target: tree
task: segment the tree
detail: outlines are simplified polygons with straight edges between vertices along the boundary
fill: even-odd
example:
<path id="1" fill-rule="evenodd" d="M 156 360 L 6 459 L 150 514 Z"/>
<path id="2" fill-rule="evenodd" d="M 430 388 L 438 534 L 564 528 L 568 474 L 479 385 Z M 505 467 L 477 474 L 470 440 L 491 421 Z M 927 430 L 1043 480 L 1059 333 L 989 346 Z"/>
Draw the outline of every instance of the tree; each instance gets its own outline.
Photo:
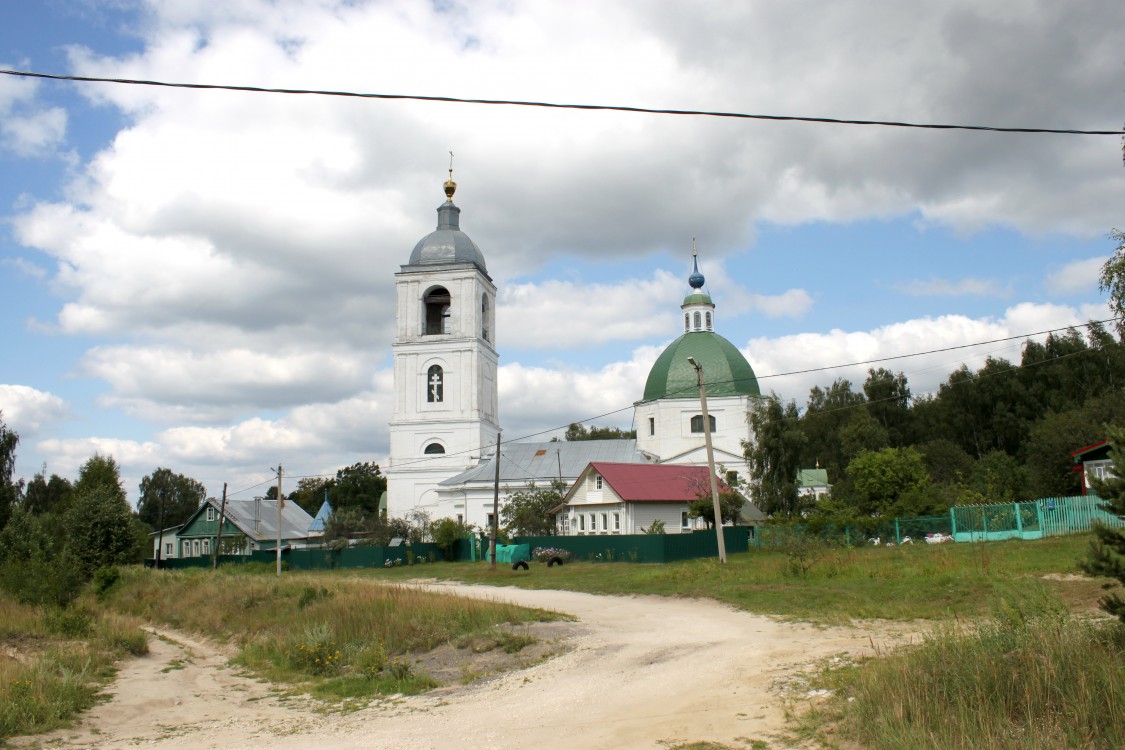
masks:
<path id="1" fill-rule="evenodd" d="M 896 503 L 906 493 L 923 489 L 930 484 L 930 478 L 924 464 L 922 454 L 912 447 L 904 448 L 890 448 L 862 453 L 848 465 L 847 474 L 851 480 L 854 494 L 852 500 L 859 513 L 866 515 L 887 515 Z"/>
<path id="2" fill-rule="evenodd" d="M 49 480 L 45 478 L 46 470 L 46 465 L 28 482 L 24 491 L 23 506 L 27 511 L 37 516 L 64 513 L 69 503 L 73 490 L 73 486 L 70 481 L 56 474 L 52 474 Z"/>
<path id="3" fill-rule="evenodd" d="M 298 480 L 297 488 L 288 494 L 287 500 L 295 502 L 301 508 L 311 515 L 315 515 L 328 497 L 328 493 L 335 487 L 335 479 L 320 477 L 303 477 Z"/>
<path id="4" fill-rule="evenodd" d="M 981 457 L 975 464 L 971 473 L 971 487 L 987 498 L 989 503 L 1007 503 L 1028 500 L 1026 473 L 1018 460 L 1002 451 L 994 450 Z"/>
<path id="5" fill-rule="evenodd" d="M 910 405 L 911 394 L 906 377 L 902 372 L 896 374 L 884 368 L 870 369 L 863 388 L 867 401 L 867 410 L 882 426 L 886 432 L 891 446 L 898 447 L 908 444 L 912 437 Z"/>
<path id="6" fill-rule="evenodd" d="M 97 569 L 132 562 L 138 548 L 137 529 L 133 522 L 134 516 L 123 493 L 115 492 L 113 488 L 104 484 L 75 492 L 75 501 L 66 517 L 67 547 L 85 578 L 90 578 Z"/>
<path id="7" fill-rule="evenodd" d="M 357 462 L 351 466 L 342 468 L 337 471 L 334 486 L 329 489 L 330 502 L 334 510 L 349 508 L 357 508 L 370 517 L 378 512 L 380 498 L 387 488 L 387 482 L 378 465 L 370 462 Z"/>
<path id="8" fill-rule="evenodd" d="M 624 430 L 614 427 L 600 427 L 592 425 L 588 428 L 580 423 L 571 423 L 567 428 L 564 438 L 567 442 L 578 441 L 616 439 L 636 439 L 636 430 Z"/>
<path id="9" fill-rule="evenodd" d="M 453 547 L 458 541 L 471 535 L 475 531 L 472 526 L 451 518 L 442 518 L 433 523 L 431 527 L 431 535 L 434 541 L 443 552 L 444 559 L 451 562 L 453 558 Z"/>
<path id="10" fill-rule="evenodd" d="M 726 491 L 719 494 L 720 513 L 723 523 L 731 523 L 737 525 L 741 518 L 741 511 L 746 500 L 735 491 Z M 714 529 L 714 503 L 709 490 L 706 494 L 702 494 L 695 500 L 690 502 L 688 506 L 689 517 L 700 518 L 704 519 L 709 529 Z"/>
<path id="11" fill-rule="evenodd" d="M 1090 575 L 1114 578 L 1121 584 L 1125 584 L 1125 529 L 1114 529 L 1096 524 L 1094 531 L 1095 535 L 1085 560 L 1080 563 L 1081 568 Z M 1091 479 L 1092 487 L 1105 502 L 1101 506 L 1103 510 L 1125 520 L 1125 427 L 1112 427 L 1107 431 L 1111 446 L 1110 457 L 1113 462 L 1113 474 L 1104 480 Z M 1125 600 L 1117 591 L 1101 599 L 1101 609 L 1115 616 L 1125 625 Z"/>
<path id="12" fill-rule="evenodd" d="M 157 468 L 152 474 L 143 478 L 140 483 L 140 496 L 137 507 L 137 513 L 141 520 L 154 530 L 176 526 L 186 522 L 207 499 L 205 486 L 196 480 L 164 468 Z"/>
<path id="13" fill-rule="evenodd" d="M 553 480 L 548 487 L 537 486 L 534 482 L 529 483 L 525 488 L 509 495 L 507 501 L 500 511 L 500 518 L 506 531 L 513 536 L 550 536 L 555 534 L 555 523 L 548 511 L 561 504 L 566 485 L 558 480 Z"/>
<path id="14" fill-rule="evenodd" d="M 1109 233 L 1109 239 L 1117 244 L 1115 251 L 1102 267 L 1099 283 L 1099 291 L 1108 292 L 1109 298 L 1108 303 L 1114 315 L 1118 319 L 1116 324 L 1119 335 L 1125 337 L 1125 232 L 1115 229 Z"/>
<path id="15" fill-rule="evenodd" d="M 865 403 L 864 394 L 853 391 L 850 381 L 838 378 L 826 391 L 818 386 L 811 389 L 805 411 L 799 422 L 807 440 L 802 460 L 803 468 L 818 466 L 827 470 L 831 482 L 839 478 L 851 457 L 843 448 L 841 433 L 844 427 L 854 415 L 862 411 L 858 407 Z"/>
<path id="16" fill-rule="evenodd" d="M 755 400 L 750 409 L 749 418 L 755 441 L 744 446 L 745 456 L 749 466 L 753 496 L 764 513 L 791 516 L 799 513 L 799 496 L 796 482 L 806 438 L 800 427 L 798 410 L 793 400 L 784 405 L 775 393 L 768 397 Z"/>
<path id="17" fill-rule="evenodd" d="M 18 434 L 7 427 L 2 418 L 4 414 L 0 413 L 0 529 L 4 528 L 20 494 L 21 486 L 12 479 L 14 471 L 16 455 L 16 450 L 19 440 Z"/>
<path id="18" fill-rule="evenodd" d="M 99 454 L 95 454 L 80 467 L 78 479 L 74 487 L 75 495 L 85 495 L 98 488 L 103 488 L 125 500 L 126 494 L 120 476 L 119 468 L 113 456 L 103 456 Z"/>

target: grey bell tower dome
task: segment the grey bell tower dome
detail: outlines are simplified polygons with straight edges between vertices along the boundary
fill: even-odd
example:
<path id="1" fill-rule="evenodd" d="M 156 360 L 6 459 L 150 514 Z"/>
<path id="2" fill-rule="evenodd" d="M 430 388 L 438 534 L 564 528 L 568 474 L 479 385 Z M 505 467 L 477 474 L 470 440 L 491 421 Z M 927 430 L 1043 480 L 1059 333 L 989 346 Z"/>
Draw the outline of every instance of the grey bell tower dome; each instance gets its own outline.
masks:
<path id="1" fill-rule="evenodd" d="M 448 200 L 438 208 L 438 222 L 436 230 L 421 239 L 413 248 L 407 266 L 444 265 L 470 263 L 487 275 L 487 270 L 484 257 L 478 246 L 459 227 L 459 219 L 460 209 L 451 201 L 457 185 L 451 179 L 446 181 L 444 188 Z"/>

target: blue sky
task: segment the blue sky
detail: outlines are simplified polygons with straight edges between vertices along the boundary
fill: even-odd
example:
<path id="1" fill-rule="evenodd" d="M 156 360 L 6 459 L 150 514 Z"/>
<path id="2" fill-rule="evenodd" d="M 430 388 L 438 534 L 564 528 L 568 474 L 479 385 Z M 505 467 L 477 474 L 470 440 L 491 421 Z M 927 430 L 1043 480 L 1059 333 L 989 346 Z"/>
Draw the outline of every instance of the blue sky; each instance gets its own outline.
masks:
<path id="1" fill-rule="evenodd" d="M 785 373 L 1017 336 L 1109 316 L 1096 274 L 1114 248 L 1105 235 L 1124 224 L 1125 180 L 1120 138 L 949 132 L 158 89 L 0 77 L 0 306 L 8 354 L 0 371 L 0 410 L 22 437 L 17 472 L 28 478 L 41 466 L 69 477 L 95 450 L 118 458 L 132 496 L 141 477 L 162 465 L 203 480 L 212 493 L 264 480 L 279 461 L 301 474 L 325 473 L 360 460 L 385 460 L 392 380 L 389 365 L 394 272 L 433 225 L 451 149 L 463 228 L 482 249 L 499 288 L 500 420 L 509 439 L 616 410 L 602 422 L 628 426 L 651 362 L 677 333 L 693 238 L 717 309 L 718 330 L 746 354 L 766 388 L 802 403 L 811 385 L 865 377 L 862 366 L 789 377 Z M 834 117 L 1106 130 L 1122 127 L 1125 62 L 1119 43 L 1125 8 L 1112 0 L 1067 7 L 1041 0 L 898 5 L 870 2 L 699 5 L 651 1 L 608 7 L 557 2 L 475 3 L 132 0 L 0 4 L 0 66 L 46 73 L 280 87 L 592 103 Z M 894 361 L 917 393 L 928 392 L 962 361 L 976 367 L 988 355 L 1019 359 L 1018 341 Z"/>

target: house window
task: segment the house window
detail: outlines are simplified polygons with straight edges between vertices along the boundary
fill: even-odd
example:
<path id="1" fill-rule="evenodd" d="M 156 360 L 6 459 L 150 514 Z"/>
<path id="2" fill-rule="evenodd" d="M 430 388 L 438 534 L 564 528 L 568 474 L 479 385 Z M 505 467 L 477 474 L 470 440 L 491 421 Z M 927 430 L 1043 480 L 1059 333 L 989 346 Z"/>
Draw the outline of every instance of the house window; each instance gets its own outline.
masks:
<path id="1" fill-rule="evenodd" d="M 435 442 L 427 445 L 424 450 L 424 455 L 439 455 L 445 453 L 445 448 L 440 444 Z"/>
<path id="2" fill-rule="evenodd" d="M 213 506 L 208 506 L 206 512 L 206 521 L 212 521 L 216 520 L 217 516 L 217 512 Z"/>
<path id="3" fill-rule="evenodd" d="M 463 523 L 463 514 L 457 514 L 456 517 L 457 523 Z"/>
<path id="4" fill-rule="evenodd" d="M 606 513 L 601 513 L 601 527 L 603 531 L 608 531 L 608 517 Z"/>
<path id="5" fill-rule="evenodd" d="M 681 528 L 686 529 L 690 528 L 690 523 L 688 511 L 684 510 L 686 511 L 681 511 Z"/>
<path id="6" fill-rule="evenodd" d="M 170 542 L 165 544 L 165 555 L 172 555 L 174 550 L 174 543 Z"/>
<path id="7" fill-rule="evenodd" d="M 690 427 L 692 433 L 704 433 L 704 424 L 702 415 L 696 415 L 692 417 L 691 416 Z M 716 432 L 716 421 L 714 415 L 708 415 L 708 421 L 711 433 Z"/>
<path id="8" fill-rule="evenodd" d="M 592 513 L 589 516 L 590 531 L 594 533 L 597 529 L 596 518 L 596 514 Z"/>
<path id="9" fill-rule="evenodd" d="M 200 540 L 192 540 L 192 555 L 196 557 L 200 556 Z"/>
<path id="10" fill-rule="evenodd" d="M 651 416 L 648 420 L 649 426 L 649 432 L 650 436 L 655 436 L 655 418 Z"/>
<path id="11" fill-rule="evenodd" d="M 620 522 L 620 514 L 615 512 L 613 515 L 614 519 L 614 530 L 619 531 L 621 527 Z"/>
<path id="12" fill-rule="evenodd" d="M 202 551 L 203 555 L 210 555 L 210 539 L 204 539 L 202 542 Z"/>
<path id="13" fill-rule="evenodd" d="M 486 519 L 486 530 L 490 532 L 493 527 L 495 517 L 492 513 L 488 513 Z"/>
<path id="14" fill-rule="evenodd" d="M 182 543 L 182 557 L 190 557 L 191 553 L 191 542 L 188 540 L 184 540 Z"/>
<path id="15" fill-rule="evenodd" d="M 578 529 L 581 531 L 585 531 L 585 516 L 580 514 L 577 518 L 578 522 Z"/>
<path id="16" fill-rule="evenodd" d="M 451 298 L 449 292 L 444 287 L 435 287 L 426 294 L 424 298 L 425 317 L 424 322 L 424 335 L 431 335 L 446 334 L 450 332 L 451 308 Z"/>
<path id="17" fill-rule="evenodd" d="M 599 490 L 603 489 L 603 479 L 601 475 L 595 475 L 595 489 Z"/>
<path id="18" fill-rule="evenodd" d="M 428 369 L 426 378 L 427 396 L 427 402 L 434 403 L 439 403 L 443 401 L 444 388 L 443 375 L 443 369 L 438 365 L 433 365 Z"/>

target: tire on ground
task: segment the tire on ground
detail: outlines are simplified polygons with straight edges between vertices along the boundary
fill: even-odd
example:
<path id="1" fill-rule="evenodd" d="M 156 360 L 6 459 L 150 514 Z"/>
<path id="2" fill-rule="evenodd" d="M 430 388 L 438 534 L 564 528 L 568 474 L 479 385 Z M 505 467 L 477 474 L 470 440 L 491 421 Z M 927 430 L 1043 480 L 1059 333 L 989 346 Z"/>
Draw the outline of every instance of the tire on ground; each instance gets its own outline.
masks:
<path id="1" fill-rule="evenodd" d="M 562 566 L 565 562 L 559 557 L 552 557 L 548 562 L 548 567 L 552 567 L 556 565 Z"/>
<path id="2" fill-rule="evenodd" d="M 521 570 L 519 569 L 528 570 L 529 568 L 528 563 L 525 561 L 519 561 L 514 563 L 512 567 L 513 570 Z"/>

